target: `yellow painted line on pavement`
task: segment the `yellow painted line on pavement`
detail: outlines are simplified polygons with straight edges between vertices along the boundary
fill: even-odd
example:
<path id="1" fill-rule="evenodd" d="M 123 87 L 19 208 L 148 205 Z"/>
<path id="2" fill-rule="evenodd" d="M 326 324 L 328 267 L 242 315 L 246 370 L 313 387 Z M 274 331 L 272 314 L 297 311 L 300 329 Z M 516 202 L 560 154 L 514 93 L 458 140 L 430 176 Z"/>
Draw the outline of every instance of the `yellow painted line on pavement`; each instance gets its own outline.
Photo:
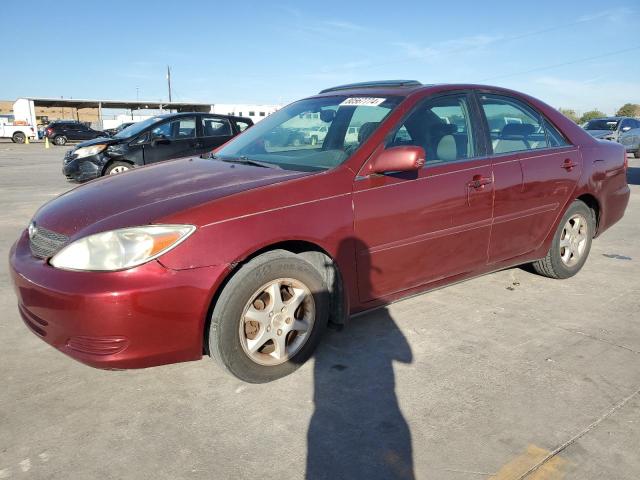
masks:
<path id="1" fill-rule="evenodd" d="M 524 453 L 522 453 L 506 464 L 494 475 L 489 477 L 490 480 L 519 480 L 536 465 L 549 456 L 551 452 L 545 449 L 533 445 L 529 445 Z M 525 477 L 528 480 L 562 480 L 565 476 L 565 469 L 568 463 L 566 460 L 557 455 L 549 459 L 538 468 Z"/>

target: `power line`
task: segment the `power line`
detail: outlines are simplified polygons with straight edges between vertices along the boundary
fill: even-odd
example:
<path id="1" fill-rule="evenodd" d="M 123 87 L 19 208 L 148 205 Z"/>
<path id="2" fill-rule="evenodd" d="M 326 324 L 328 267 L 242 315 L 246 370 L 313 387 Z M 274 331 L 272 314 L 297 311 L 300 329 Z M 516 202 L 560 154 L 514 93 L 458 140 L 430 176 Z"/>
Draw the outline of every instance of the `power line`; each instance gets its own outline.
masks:
<path id="1" fill-rule="evenodd" d="M 585 57 L 580 59 L 543 66 L 523 71 L 490 77 L 479 80 L 479 82 L 492 81 L 492 80 L 505 78 L 552 69 L 564 66 L 577 64 L 611 56 L 640 49 L 640 45 L 636 45 L 636 46 L 589 57 Z"/>

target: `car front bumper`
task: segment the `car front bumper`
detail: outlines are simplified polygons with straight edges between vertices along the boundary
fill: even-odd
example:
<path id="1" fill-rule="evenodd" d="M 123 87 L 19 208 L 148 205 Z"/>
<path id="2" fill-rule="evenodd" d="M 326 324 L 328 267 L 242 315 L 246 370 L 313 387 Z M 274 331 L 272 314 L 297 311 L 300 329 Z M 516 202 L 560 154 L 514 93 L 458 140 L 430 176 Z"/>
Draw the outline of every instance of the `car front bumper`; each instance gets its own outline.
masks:
<path id="1" fill-rule="evenodd" d="M 31 254 L 26 230 L 10 250 L 10 269 L 18 301 L 18 309 L 24 322 L 32 332 L 63 353 L 90 366 L 107 369 L 131 369 L 199 359 L 202 355 L 204 326 L 213 293 L 227 269 L 227 265 L 183 270 L 170 270 L 155 260 L 129 270 L 114 272 L 76 272 L 57 269 Z"/>
<path id="2" fill-rule="evenodd" d="M 84 182 L 101 176 L 104 163 L 102 159 L 97 155 L 78 159 L 73 157 L 70 149 L 66 154 L 63 160 L 63 164 L 62 173 L 70 180 L 78 182 Z"/>

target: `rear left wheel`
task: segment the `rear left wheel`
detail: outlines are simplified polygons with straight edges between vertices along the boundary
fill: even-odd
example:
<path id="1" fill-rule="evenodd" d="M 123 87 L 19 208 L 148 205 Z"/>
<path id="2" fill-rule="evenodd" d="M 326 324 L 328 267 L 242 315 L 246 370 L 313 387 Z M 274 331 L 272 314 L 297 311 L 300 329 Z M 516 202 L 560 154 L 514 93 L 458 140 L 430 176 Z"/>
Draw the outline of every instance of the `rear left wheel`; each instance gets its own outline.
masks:
<path id="1" fill-rule="evenodd" d="M 595 221 L 591 210 L 581 200 L 576 200 L 571 205 L 559 223 L 549 251 L 544 258 L 533 263 L 533 268 L 538 274 L 552 278 L 561 279 L 569 278 L 577 273 L 585 263 L 589 253 L 593 236 L 595 231 Z"/>
<path id="2" fill-rule="evenodd" d="M 21 144 L 25 143 L 26 139 L 26 137 L 24 133 L 20 132 L 15 132 L 12 137 L 12 141 L 15 143 Z"/>
<path id="3" fill-rule="evenodd" d="M 222 367 L 237 378 L 252 383 L 264 383 L 286 376 L 294 371 L 311 356 L 319 341 L 328 319 L 328 293 L 322 277 L 311 264 L 294 254 L 281 250 L 259 255 L 242 267 L 230 280 L 218 298 L 212 314 L 209 332 L 209 350 L 213 359 Z"/>

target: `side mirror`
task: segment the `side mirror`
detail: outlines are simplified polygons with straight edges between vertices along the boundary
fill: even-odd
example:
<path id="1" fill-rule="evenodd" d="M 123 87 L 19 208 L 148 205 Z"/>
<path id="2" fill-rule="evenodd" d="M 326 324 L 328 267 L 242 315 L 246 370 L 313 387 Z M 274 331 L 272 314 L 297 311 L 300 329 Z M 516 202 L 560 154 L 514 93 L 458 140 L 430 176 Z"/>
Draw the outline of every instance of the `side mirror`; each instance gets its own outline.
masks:
<path id="1" fill-rule="evenodd" d="M 374 159 L 369 168 L 369 174 L 405 171 L 413 171 L 424 167 L 426 154 L 423 148 L 418 146 L 398 146 L 385 149 Z"/>

